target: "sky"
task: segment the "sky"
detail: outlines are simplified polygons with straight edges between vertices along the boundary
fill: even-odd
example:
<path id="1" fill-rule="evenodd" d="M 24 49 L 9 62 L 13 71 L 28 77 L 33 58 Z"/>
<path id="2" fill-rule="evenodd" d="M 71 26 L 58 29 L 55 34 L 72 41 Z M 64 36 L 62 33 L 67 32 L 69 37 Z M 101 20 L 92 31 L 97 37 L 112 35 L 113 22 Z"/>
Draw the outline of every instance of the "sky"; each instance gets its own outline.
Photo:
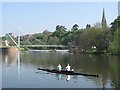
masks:
<path id="1" fill-rule="evenodd" d="M 120 15 L 120 2 L 119 0 L 118 7 L 118 15 Z"/>
<path id="2" fill-rule="evenodd" d="M 21 34 L 26 34 L 41 33 L 45 30 L 51 31 L 51 32 L 55 31 L 56 24 L 57 25 L 63 25 L 68 29 L 70 29 L 74 24 L 78 24 L 80 28 L 85 28 L 86 24 L 90 24 L 92 25 L 100 21 L 101 23 L 103 7 L 105 10 L 105 14 L 108 26 L 111 22 L 115 21 L 114 20 L 118 15 L 118 2 L 4 2 L 6 1 L 2 2 L 2 36 L 3 34 L 11 32 L 16 35 L 18 34 L 19 26 Z"/>

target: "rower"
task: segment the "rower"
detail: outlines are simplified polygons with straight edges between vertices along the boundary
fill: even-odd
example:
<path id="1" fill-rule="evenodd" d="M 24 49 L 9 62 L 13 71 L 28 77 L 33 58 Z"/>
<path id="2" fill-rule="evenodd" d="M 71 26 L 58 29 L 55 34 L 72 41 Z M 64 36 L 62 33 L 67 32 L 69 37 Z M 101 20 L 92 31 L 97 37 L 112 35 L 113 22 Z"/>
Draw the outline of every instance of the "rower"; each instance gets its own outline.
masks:
<path id="1" fill-rule="evenodd" d="M 66 67 L 66 71 L 70 71 L 70 66 L 69 63 Z"/>
<path id="2" fill-rule="evenodd" d="M 62 68 L 60 64 L 57 66 L 57 70 L 60 72 Z"/>

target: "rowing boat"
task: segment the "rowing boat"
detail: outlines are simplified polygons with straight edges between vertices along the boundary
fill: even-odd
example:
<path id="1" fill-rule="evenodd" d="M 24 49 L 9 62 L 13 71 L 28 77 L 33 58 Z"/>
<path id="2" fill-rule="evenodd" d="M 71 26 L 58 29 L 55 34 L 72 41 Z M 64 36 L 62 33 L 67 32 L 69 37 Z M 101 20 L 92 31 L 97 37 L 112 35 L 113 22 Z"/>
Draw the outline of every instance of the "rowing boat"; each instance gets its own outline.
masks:
<path id="1" fill-rule="evenodd" d="M 63 74 L 70 75 L 79 75 L 88 76 L 99 77 L 99 75 L 93 74 L 81 73 L 79 73 L 72 71 L 61 70 L 60 73 L 58 70 L 54 69 L 50 70 L 52 69 L 49 69 L 37 68 L 39 70 L 45 71 L 53 73 Z"/>

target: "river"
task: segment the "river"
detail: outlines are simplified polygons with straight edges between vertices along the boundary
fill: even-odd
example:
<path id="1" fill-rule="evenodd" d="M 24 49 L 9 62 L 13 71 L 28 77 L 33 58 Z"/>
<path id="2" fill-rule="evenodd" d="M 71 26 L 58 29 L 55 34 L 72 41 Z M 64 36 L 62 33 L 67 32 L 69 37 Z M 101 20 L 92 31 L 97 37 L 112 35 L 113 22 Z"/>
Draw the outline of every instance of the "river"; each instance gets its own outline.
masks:
<path id="1" fill-rule="evenodd" d="M 47 51 L 36 51 L 32 50 L 34 51 L 19 52 L 17 53 L 1 54 L 2 60 L 0 60 L 0 66 L 2 66 L 2 88 L 104 88 L 102 89 L 109 88 L 113 88 L 117 89 L 118 87 L 120 90 L 120 86 L 119 83 L 120 83 L 118 75 L 119 76 L 120 75 L 118 71 L 118 65 L 120 65 L 120 61 L 119 60 L 120 56 L 105 55 L 101 55 L 81 54 L 75 54 L 69 53 L 65 51 L 59 51 L 55 52 Z M 38 67 L 45 68 L 56 68 L 59 63 L 61 64 L 63 69 L 65 68 L 68 63 L 69 63 L 72 69 L 74 69 L 75 72 L 79 72 L 93 74 L 97 74 L 101 76 L 99 77 L 100 78 L 87 76 L 77 75 L 67 75 L 50 73 L 43 71 L 37 70 Z"/>

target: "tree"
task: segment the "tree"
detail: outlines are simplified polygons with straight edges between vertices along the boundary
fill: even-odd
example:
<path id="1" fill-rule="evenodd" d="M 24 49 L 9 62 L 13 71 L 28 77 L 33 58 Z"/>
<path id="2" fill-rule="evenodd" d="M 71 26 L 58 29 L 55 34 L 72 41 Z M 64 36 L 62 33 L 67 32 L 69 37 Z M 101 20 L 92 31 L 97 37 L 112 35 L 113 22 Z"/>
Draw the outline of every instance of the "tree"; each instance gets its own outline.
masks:
<path id="1" fill-rule="evenodd" d="M 66 29 L 66 27 L 61 25 L 57 25 L 56 28 L 55 32 L 53 32 L 52 36 L 54 37 L 55 36 L 59 38 L 60 40 L 61 42 L 61 40 L 64 35 L 65 34 L 66 34 L 67 27 Z"/>
<path id="2" fill-rule="evenodd" d="M 72 31 L 77 30 L 78 30 L 79 26 L 76 24 L 75 23 L 71 29 Z"/>
<path id="3" fill-rule="evenodd" d="M 119 29 L 115 31 L 114 34 L 114 39 L 110 48 L 112 52 L 112 53 L 119 54 L 120 54 L 120 28 L 117 28 Z"/>
<path id="4" fill-rule="evenodd" d="M 101 31 L 98 27 L 98 29 L 94 28 L 89 28 L 91 29 L 85 29 L 81 31 L 83 32 L 80 33 L 75 41 L 77 46 L 78 46 L 80 51 L 82 50 L 86 51 L 89 50 L 94 46 L 96 46 L 96 40 L 97 36 L 101 33 Z"/>
<path id="5" fill-rule="evenodd" d="M 63 36 L 61 41 L 63 45 L 67 45 L 70 44 L 71 40 L 72 42 L 72 34 L 69 30 L 66 34 L 63 35 L 65 36 Z"/>
<path id="6" fill-rule="evenodd" d="M 91 26 L 92 25 L 88 24 L 86 25 L 86 29 L 89 28 L 91 28 Z"/>
<path id="7" fill-rule="evenodd" d="M 56 37 L 50 37 L 50 40 L 49 38 L 48 44 L 53 45 L 59 45 L 60 43 L 60 42 L 59 38 L 55 36 Z"/>
<path id="8" fill-rule="evenodd" d="M 48 35 L 43 35 L 42 43 L 43 42 L 47 44 L 48 39 Z"/>
<path id="9" fill-rule="evenodd" d="M 111 25 L 111 29 L 113 37 L 113 41 L 111 46 L 110 49 L 112 52 L 113 53 L 120 54 L 120 16 L 118 16 L 117 19 L 113 20 L 115 21 L 111 23 L 112 27 Z"/>
<path id="10" fill-rule="evenodd" d="M 96 45 L 95 45 L 98 53 L 106 52 L 108 49 L 110 42 L 109 44 L 109 40 L 106 33 L 102 32 L 97 36 L 96 41 Z"/>
<path id="11" fill-rule="evenodd" d="M 101 28 L 101 23 L 99 22 L 96 23 L 92 26 L 97 29 L 100 28 L 101 30 L 102 26 Z"/>
<path id="12" fill-rule="evenodd" d="M 114 20 L 111 24 L 111 29 L 113 35 L 115 31 L 119 28 L 120 28 L 120 16 L 118 16 L 117 19 Z"/>

